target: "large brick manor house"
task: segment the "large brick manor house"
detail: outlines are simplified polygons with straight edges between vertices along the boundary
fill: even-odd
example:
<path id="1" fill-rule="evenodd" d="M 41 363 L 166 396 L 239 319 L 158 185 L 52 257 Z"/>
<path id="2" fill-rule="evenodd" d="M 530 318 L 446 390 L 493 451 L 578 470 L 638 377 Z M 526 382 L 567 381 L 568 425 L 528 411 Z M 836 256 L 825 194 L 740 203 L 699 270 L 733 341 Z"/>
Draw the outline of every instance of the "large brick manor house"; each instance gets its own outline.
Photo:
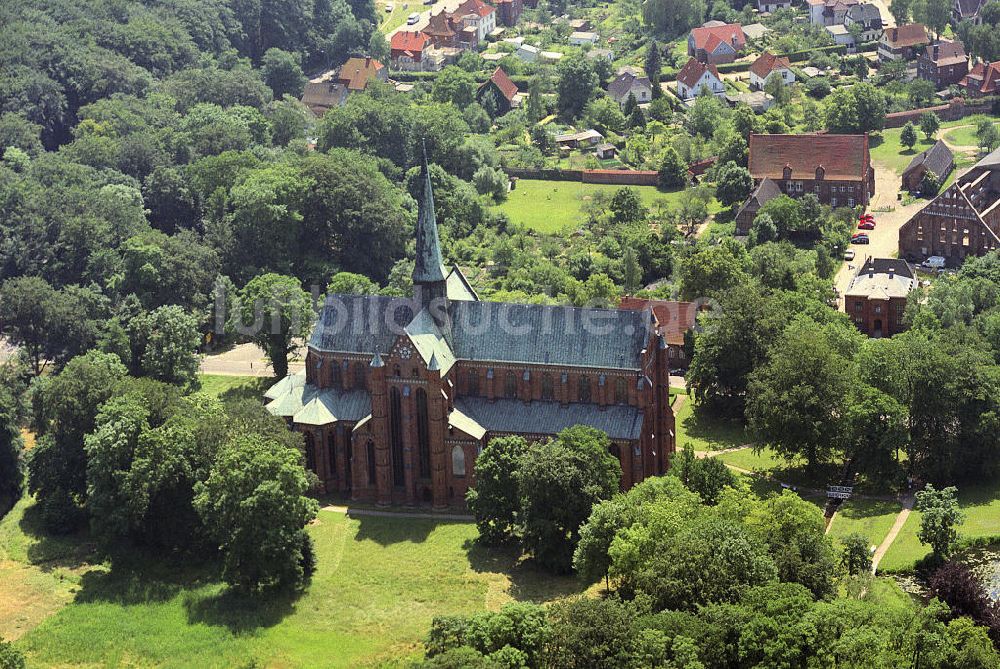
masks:
<path id="1" fill-rule="evenodd" d="M 612 310 L 481 302 L 457 266 L 447 270 L 442 263 L 431 185 L 425 160 L 422 176 L 424 185 L 416 230 L 416 252 L 412 300 L 381 296 L 329 295 L 308 345 L 305 370 L 279 381 L 267 394 L 269 412 L 284 417 L 305 436 L 307 464 L 318 476 L 328 493 L 381 504 L 431 504 L 436 508 L 464 505 L 465 489 L 474 485 L 474 462 L 485 443 L 495 436 L 518 434 L 535 441 L 580 423 L 605 431 L 612 440 L 611 452 L 621 461 L 623 489 L 665 470 L 675 446 L 674 417 L 670 407 L 667 344 L 654 328 L 650 310 Z"/>

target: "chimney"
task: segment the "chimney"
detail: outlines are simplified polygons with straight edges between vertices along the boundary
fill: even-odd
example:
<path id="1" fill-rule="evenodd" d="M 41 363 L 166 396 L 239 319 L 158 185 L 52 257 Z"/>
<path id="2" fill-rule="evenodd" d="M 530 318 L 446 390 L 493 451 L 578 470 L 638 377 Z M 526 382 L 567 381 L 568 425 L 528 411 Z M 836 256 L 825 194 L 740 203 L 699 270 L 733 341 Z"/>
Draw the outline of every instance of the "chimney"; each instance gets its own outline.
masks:
<path id="1" fill-rule="evenodd" d="M 888 276 L 891 281 L 894 277 L 895 272 L 895 268 L 894 267 L 890 267 L 888 271 Z"/>
<path id="2" fill-rule="evenodd" d="M 935 43 L 933 46 L 933 61 L 937 61 L 939 57 L 939 43 Z"/>

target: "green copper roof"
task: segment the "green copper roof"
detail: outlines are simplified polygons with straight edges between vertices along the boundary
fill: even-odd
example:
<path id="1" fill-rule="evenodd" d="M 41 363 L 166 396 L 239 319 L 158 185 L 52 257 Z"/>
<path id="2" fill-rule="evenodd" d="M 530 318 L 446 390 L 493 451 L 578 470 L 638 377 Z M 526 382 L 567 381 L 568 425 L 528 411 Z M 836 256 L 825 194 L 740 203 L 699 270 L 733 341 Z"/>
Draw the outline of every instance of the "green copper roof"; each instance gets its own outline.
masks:
<path id="1" fill-rule="evenodd" d="M 455 363 L 455 356 L 433 319 L 428 310 L 424 309 L 419 312 L 405 329 L 406 334 L 413 343 L 425 364 L 430 365 L 432 360 L 436 361 L 437 368 L 444 374 L 448 372 Z"/>
<path id="2" fill-rule="evenodd" d="M 447 276 L 446 285 L 447 296 L 449 300 L 476 301 L 480 299 L 466 278 L 457 265 L 454 265 Z"/>
<path id="3" fill-rule="evenodd" d="M 619 405 L 606 406 L 602 411 L 594 404 L 564 404 L 552 401 L 536 401 L 528 403 L 519 400 L 509 399 L 462 398 L 456 401 L 455 410 L 449 419 L 452 423 L 457 412 L 489 432 L 506 433 L 553 435 L 566 428 L 576 425 L 587 425 L 603 431 L 612 439 L 625 440 L 636 440 L 640 438 L 643 419 L 641 411 L 635 407 Z"/>
<path id="4" fill-rule="evenodd" d="M 485 436 L 486 430 L 480 424 L 457 408 L 455 408 L 449 416 L 449 426 L 459 430 L 478 440 Z"/>
<path id="5" fill-rule="evenodd" d="M 348 391 L 331 389 L 321 390 L 310 384 L 305 384 L 292 388 L 266 405 L 266 409 L 273 415 L 290 418 L 297 424 L 318 426 L 331 424 L 340 421 L 354 422 L 360 420 L 371 412 L 371 402 L 369 394 L 362 390 L 352 390 Z"/>
<path id="6" fill-rule="evenodd" d="M 418 219 L 416 229 L 416 253 L 414 270 L 412 276 L 414 283 L 426 283 L 441 282 L 445 280 L 445 272 L 443 267 L 442 258 L 434 208 L 433 191 L 425 152 L 420 176 L 424 183 L 423 195 L 419 204 Z"/>
<path id="7" fill-rule="evenodd" d="M 274 400 L 290 391 L 293 388 L 305 385 L 306 375 L 304 370 L 297 373 L 290 374 L 280 380 L 265 392 L 264 397 L 269 400 Z"/>

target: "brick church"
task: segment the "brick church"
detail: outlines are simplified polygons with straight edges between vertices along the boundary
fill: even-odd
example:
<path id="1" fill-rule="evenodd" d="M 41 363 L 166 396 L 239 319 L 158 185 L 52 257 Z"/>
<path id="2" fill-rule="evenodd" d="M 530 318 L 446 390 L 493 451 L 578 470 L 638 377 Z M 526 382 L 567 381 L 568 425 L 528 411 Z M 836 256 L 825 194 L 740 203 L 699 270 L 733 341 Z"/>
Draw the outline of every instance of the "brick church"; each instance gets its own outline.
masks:
<path id="1" fill-rule="evenodd" d="M 466 489 L 475 485 L 473 463 L 485 444 L 495 436 L 520 435 L 537 442 L 571 426 L 581 424 L 601 429 L 611 438 L 611 451 L 621 463 L 623 489 L 665 471 L 675 447 L 674 416 L 669 404 L 668 344 L 655 329 L 650 310 L 613 310 L 481 302 L 457 266 L 447 269 L 443 266 L 430 181 L 425 160 L 422 175 L 424 186 L 416 229 L 416 251 L 412 298 L 346 295 L 328 296 L 309 342 L 305 370 L 280 381 L 266 393 L 269 412 L 286 418 L 305 437 L 307 465 L 317 474 L 327 493 L 383 505 L 426 504 L 436 508 L 463 507 Z"/>

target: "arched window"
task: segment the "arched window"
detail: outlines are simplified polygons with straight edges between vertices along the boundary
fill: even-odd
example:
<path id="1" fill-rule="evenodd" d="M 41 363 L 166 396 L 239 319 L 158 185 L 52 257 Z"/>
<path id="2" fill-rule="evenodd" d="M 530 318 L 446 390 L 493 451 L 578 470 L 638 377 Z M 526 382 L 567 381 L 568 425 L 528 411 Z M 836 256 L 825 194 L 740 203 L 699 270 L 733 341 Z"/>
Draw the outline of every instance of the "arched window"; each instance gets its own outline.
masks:
<path id="1" fill-rule="evenodd" d="M 366 454 L 368 474 L 368 483 L 370 486 L 374 486 L 376 482 L 376 459 L 374 441 L 368 440 L 366 447 Z"/>
<path id="2" fill-rule="evenodd" d="M 622 377 L 616 378 L 615 387 L 615 404 L 627 404 L 627 381 Z"/>
<path id="3" fill-rule="evenodd" d="M 591 390 L 589 377 L 581 376 L 578 379 L 578 401 L 589 403 L 591 400 Z"/>
<path id="4" fill-rule="evenodd" d="M 419 378 L 419 372 L 418 367 L 414 366 L 411 371 L 411 377 L 417 379 L 415 378 Z"/>
<path id="5" fill-rule="evenodd" d="M 311 471 L 316 472 L 315 451 L 315 440 L 314 435 L 310 432 L 305 432 L 305 455 L 307 468 Z"/>
<path id="6" fill-rule="evenodd" d="M 405 484 L 403 453 L 403 441 L 401 395 L 398 388 L 392 387 L 390 395 L 390 439 L 393 480 L 394 486 L 401 486 Z"/>
<path id="7" fill-rule="evenodd" d="M 401 375 L 400 367 L 397 363 L 395 366 L 394 364 L 393 375 L 394 377 L 399 378 Z"/>
<path id="8" fill-rule="evenodd" d="M 467 377 L 467 393 L 469 396 L 476 397 L 480 395 L 479 374 L 477 369 L 469 369 Z"/>
<path id="9" fill-rule="evenodd" d="M 457 445 L 452 448 L 452 469 L 454 477 L 465 477 L 465 454 L 463 448 Z"/>
<path id="10" fill-rule="evenodd" d="M 541 380 L 541 400 L 554 400 L 554 388 L 552 376 L 548 373 L 543 373 Z"/>
<path id="11" fill-rule="evenodd" d="M 431 474 L 431 463 L 429 437 L 428 406 L 427 399 L 427 392 L 422 388 L 418 388 L 416 393 L 417 424 L 419 459 L 419 475 L 423 478 L 429 478 Z"/>
<path id="12" fill-rule="evenodd" d="M 505 388 L 504 393 L 506 398 L 516 398 L 517 394 L 517 375 L 513 372 L 507 372 L 505 379 Z"/>
<path id="13" fill-rule="evenodd" d="M 336 435 L 337 429 L 328 430 L 327 437 L 328 463 L 328 478 L 334 478 L 336 475 Z"/>
<path id="14" fill-rule="evenodd" d="M 341 377 L 341 369 L 339 364 L 335 360 L 331 360 L 329 364 L 331 376 L 331 386 L 335 388 L 339 388 L 342 386 Z"/>
<path id="15" fill-rule="evenodd" d="M 357 362 L 354 366 L 354 387 L 357 389 L 366 389 L 366 365 L 362 362 Z"/>

